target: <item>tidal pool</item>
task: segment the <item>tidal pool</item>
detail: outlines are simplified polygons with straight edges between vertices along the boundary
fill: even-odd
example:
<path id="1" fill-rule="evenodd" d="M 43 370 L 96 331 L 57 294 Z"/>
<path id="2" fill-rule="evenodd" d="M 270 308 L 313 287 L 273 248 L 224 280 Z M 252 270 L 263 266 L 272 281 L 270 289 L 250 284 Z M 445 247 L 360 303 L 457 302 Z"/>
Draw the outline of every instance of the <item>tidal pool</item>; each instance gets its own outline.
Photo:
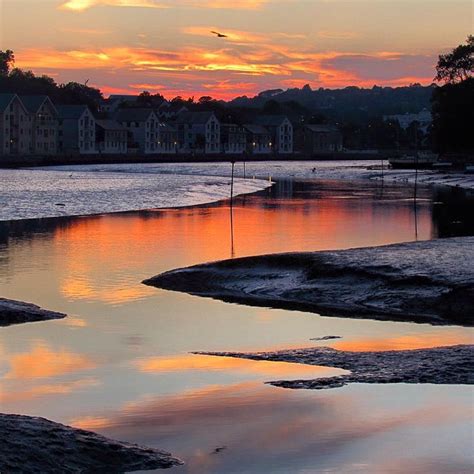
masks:
<path id="1" fill-rule="evenodd" d="M 273 188 L 236 198 L 231 208 L 228 202 L 186 208 L 35 220 L 0 222 L 0 296 L 27 301 L 70 315 L 64 320 L 12 326 L 0 329 L 1 412 L 43 416 L 52 420 L 92 430 L 110 437 L 167 449 L 188 463 L 174 471 L 196 473 L 443 472 L 471 472 L 474 467 L 472 455 L 472 388 L 464 386 L 357 385 L 321 392 L 275 388 L 262 383 L 269 380 L 324 377 L 345 373 L 338 369 L 191 355 L 189 351 L 259 351 L 320 345 L 356 351 L 418 348 L 473 342 L 472 329 L 327 317 L 304 313 L 235 305 L 147 287 L 139 282 L 166 270 L 226 258 L 277 252 L 339 249 L 474 234 L 473 198 L 461 190 L 419 188 L 415 206 L 412 188 L 365 182 L 279 180 Z M 318 342 L 309 339 L 334 334 L 343 338 Z"/>

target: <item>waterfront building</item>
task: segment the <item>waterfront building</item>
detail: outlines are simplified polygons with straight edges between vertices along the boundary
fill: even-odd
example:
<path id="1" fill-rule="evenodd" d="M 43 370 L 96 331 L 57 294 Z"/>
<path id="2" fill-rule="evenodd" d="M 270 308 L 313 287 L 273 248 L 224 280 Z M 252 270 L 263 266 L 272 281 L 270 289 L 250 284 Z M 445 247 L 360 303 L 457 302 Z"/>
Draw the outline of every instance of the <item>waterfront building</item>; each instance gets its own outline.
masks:
<path id="1" fill-rule="evenodd" d="M 182 104 L 169 102 L 164 100 L 156 110 L 157 114 L 161 120 L 176 120 L 179 114 L 189 111 L 187 107 L 183 106 Z"/>
<path id="2" fill-rule="evenodd" d="M 401 128 L 405 130 L 409 128 L 414 122 L 418 122 L 418 129 L 424 133 L 427 133 L 432 122 L 432 116 L 430 110 L 424 109 L 417 113 L 411 113 L 392 115 L 384 115 L 384 121 L 389 121 L 398 122 Z"/>
<path id="3" fill-rule="evenodd" d="M 31 138 L 30 145 L 32 154 L 39 155 L 56 155 L 58 151 L 59 119 L 57 110 L 48 96 L 44 95 L 28 95 L 19 97 L 28 113 L 28 134 Z"/>
<path id="4" fill-rule="evenodd" d="M 158 152 L 162 154 L 174 154 L 178 153 L 179 149 L 178 132 L 176 127 L 168 123 L 160 122 L 159 127 L 159 133 Z"/>
<path id="5" fill-rule="evenodd" d="M 215 154 L 220 152 L 220 123 L 213 112 L 182 112 L 177 116 L 176 124 L 179 136 L 179 140 L 181 147 L 181 151 L 185 153 L 196 153 Z"/>
<path id="6" fill-rule="evenodd" d="M 220 128 L 221 140 L 221 149 L 223 153 L 228 154 L 242 154 L 246 152 L 247 148 L 247 132 L 244 126 L 239 125 L 237 124 L 227 123 L 225 124 L 221 124 Z"/>
<path id="7" fill-rule="evenodd" d="M 32 134 L 30 118 L 27 110 L 19 97 L 15 94 L 0 94 L 0 155 L 19 156 L 31 154 L 33 149 L 32 140 Z"/>
<path id="8" fill-rule="evenodd" d="M 259 116 L 254 120 L 255 125 L 260 125 L 266 128 L 271 134 L 271 147 L 274 153 L 281 154 L 291 154 L 293 151 L 293 127 L 290 121 L 286 116 L 280 115 L 265 115 Z"/>
<path id="9" fill-rule="evenodd" d="M 260 125 L 252 124 L 245 124 L 244 128 L 246 131 L 247 147 L 247 151 L 251 154 L 271 154 L 273 145 L 272 140 L 272 135 L 268 129 Z"/>
<path id="10" fill-rule="evenodd" d="M 124 127 L 128 133 L 128 150 L 140 154 L 155 154 L 159 153 L 159 143 L 160 139 L 159 134 L 159 128 L 160 122 L 156 114 L 152 109 L 140 108 L 124 108 L 118 110 L 113 118 Z"/>
<path id="11" fill-rule="evenodd" d="M 66 154 L 92 154 L 96 153 L 96 132 L 95 119 L 89 108 L 85 105 L 59 105 L 57 108 L 59 119 L 59 136 L 58 143 L 60 152 Z"/>
<path id="12" fill-rule="evenodd" d="M 127 154 L 127 129 L 121 125 L 121 124 L 114 120 L 106 119 L 108 120 L 96 120 L 96 139 L 98 152 L 102 154 Z"/>
<path id="13" fill-rule="evenodd" d="M 302 146 L 303 150 L 306 154 L 319 154 L 339 152 L 343 150 L 343 139 L 342 134 L 336 126 L 323 124 L 319 125 L 308 124 L 304 126 L 302 136 L 303 142 Z"/>

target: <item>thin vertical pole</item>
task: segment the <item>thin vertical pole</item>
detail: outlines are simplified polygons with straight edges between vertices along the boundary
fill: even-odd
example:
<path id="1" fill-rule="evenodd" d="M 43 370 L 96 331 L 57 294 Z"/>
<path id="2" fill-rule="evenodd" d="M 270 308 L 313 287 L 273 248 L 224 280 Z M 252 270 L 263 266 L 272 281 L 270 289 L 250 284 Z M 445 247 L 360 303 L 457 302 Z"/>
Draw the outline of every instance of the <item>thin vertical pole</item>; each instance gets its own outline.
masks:
<path id="1" fill-rule="evenodd" d="M 417 190 L 418 168 L 418 139 L 417 135 L 418 129 L 418 125 L 416 121 L 415 123 L 415 174 L 414 197 L 414 202 L 415 224 L 415 239 L 418 240 L 418 235 L 417 214 Z"/>
<path id="2" fill-rule="evenodd" d="M 415 122 L 415 171 L 415 181 L 414 196 L 415 204 L 416 206 L 417 190 L 418 168 L 418 139 L 417 135 L 418 129 L 418 124 L 419 123 Z"/>
<path id="3" fill-rule="evenodd" d="M 235 162 L 231 160 L 231 165 L 232 169 L 231 174 L 231 185 L 230 210 L 230 221 L 231 243 L 231 258 L 234 258 L 235 254 L 234 247 L 234 237 L 233 216 L 233 196 L 234 174 L 234 168 Z"/>
<path id="4" fill-rule="evenodd" d="M 231 248 L 231 258 L 233 258 L 235 257 L 234 238 L 234 234 L 233 215 L 233 209 L 232 204 L 229 209 L 230 211 L 230 228 Z"/>
<path id="5" fill-rule="evenodd" d="M 234 178 L 234 167 L 235 163 L 233 160 L 231 163 L 231 185 L 230 202 L 231 207 L 233 204 L 233 196 Z"/>

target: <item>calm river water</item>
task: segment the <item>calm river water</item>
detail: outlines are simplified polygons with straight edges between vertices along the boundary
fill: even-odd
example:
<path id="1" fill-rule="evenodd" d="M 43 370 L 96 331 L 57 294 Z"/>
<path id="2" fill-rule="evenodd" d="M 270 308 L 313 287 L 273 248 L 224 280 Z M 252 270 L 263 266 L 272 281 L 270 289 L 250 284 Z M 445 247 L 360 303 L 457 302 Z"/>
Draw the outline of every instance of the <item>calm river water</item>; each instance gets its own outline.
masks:
<path id="1" fill-rule="evenodd" d="M 187 461 L 185 466 L 173 470 L 178 473 L 428 473 L 471 472 L 474 468 L 472 453 L 473 429 L 472 418 L 473 390 L 468 386 L 405 385 L 353 385 L 329 391 L 292 391 L 263 384 L 268 380 L 316 377 L 342 373 L 339 369 L 190 355 L 195 350 L 262 350 L 316 345 L 310 338 L 336 334 L 343 339 L 321 343 L 342 349 L 355 350 L 413 348 L 473 342 L 472 329 L 327 317 L 304 313 L 242 306 L 146 287 L 141 280 L 170 269 L 220 259 L 267 253 L 348 248 L 474 234 L 473 199 L 460 190 L 420 189 L 415 208 L 412 189 L 367 182 L 354 184 L 332 181 L 281 181 L 271 189 L 235 199 L 232 214 L 228 202 L 190 208 L 0 223 L 0 296 L 33 302 L 70 315 L 64 320 L 14 326 L 0 329 L 1 412 L 37 415 L 127 441 L 163 448 Z"/>

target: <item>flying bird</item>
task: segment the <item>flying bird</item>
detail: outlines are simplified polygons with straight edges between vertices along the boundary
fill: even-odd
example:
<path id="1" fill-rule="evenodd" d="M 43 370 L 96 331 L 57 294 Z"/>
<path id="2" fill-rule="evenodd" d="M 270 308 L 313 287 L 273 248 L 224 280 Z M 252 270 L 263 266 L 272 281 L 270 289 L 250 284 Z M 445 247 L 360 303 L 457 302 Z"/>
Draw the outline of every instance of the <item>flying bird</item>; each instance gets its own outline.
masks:
<path id="1" fill-rule="evenodd" d="M 216 31 L 211 31 L 211 33 L 216 35 L 219 38 L 227 38 L 228 36 L 224 34 L 220 33 Z"/>

